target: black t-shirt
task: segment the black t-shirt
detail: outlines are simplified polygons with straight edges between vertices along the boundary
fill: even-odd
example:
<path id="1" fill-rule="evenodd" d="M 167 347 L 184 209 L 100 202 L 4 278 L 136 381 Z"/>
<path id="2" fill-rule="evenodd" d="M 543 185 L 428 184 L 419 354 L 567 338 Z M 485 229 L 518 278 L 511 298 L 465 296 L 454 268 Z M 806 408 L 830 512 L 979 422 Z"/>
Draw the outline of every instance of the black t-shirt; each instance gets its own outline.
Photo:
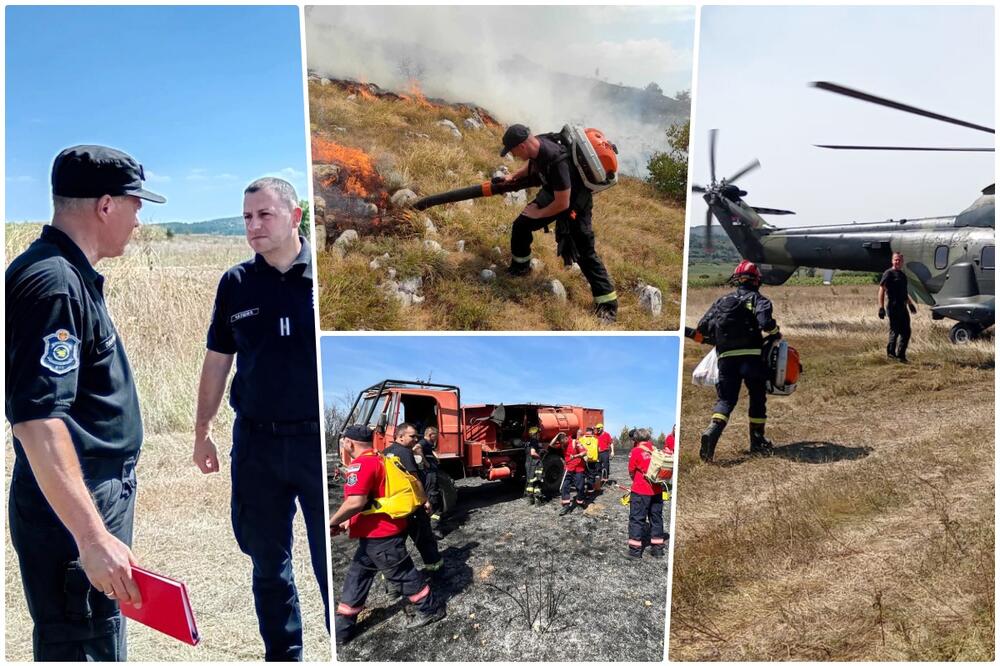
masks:
<path id="1" fill-rule="evenodd" d="M 884 272 L 880 280 L 880 285 L 885 288 L 887 303 L 888 307 L 893 308 L 904 307 L 908 301 L 908 279 L 903 271 L 890 268 Z"/>
<path id="2" fill-rule="evenodd" d="M 236 372 L 231 386 L 230 403 L 238 416 L 260 422 L 318 421 L 315 330 L 312 291 L 312 266 L 308 242 L 300 237 L 302 247 L 292 266 L 283 274 L 271 266 L 259 255 L 230 269 L 220 280 L 207 340 L 207 349 L 224 354 L 236 354 Z"/>
<path id="3" fill-rule="evenodd" d="M 525 447 L 526 453 L 530 453 L 531 449 L 541 454 L 542 446 L 537 437 L 529 437 L 529 439 L 525 441 Z"/>
<path id="4" fill-rule="evenodd" d="M 544 188 L 553 192 L 571 189 L 572 184 L 569 160 L 566 150 L 563 146 L 543 136 L 539 136 L 539 151 L 537 156 L 531 160 L 532 164 L 532 173 L 540 176 Z"/>
<path id="5" fill-rule="evenodd" d="M 63 232 L 47 224 L 37 240 L 8 266 L 5 275 L 6 315 L 6 417 L 11 424 L 43 418 L 62 418 L 80 457 L 115 457 L 135 454 L 142 444 L 143 432 L 136 386 L 124 346 L 108 313 L 103 294 L 104 278 L 94 269 L 78 246 Z M 18 439 L 13 441 L 18 458 L 25 456 Z M 156 339 L 144 342 L 155 352 Z"/>
<path id="6" fill-rule="evenodd" d="M 416 461 L 412 450 L 398 443 L 394 443 L 384 449 L 384 454 L 396 456 L 400 461 L 406 471 L 416 476 L 423 484 L 424 480 L 423 473 Z"/>

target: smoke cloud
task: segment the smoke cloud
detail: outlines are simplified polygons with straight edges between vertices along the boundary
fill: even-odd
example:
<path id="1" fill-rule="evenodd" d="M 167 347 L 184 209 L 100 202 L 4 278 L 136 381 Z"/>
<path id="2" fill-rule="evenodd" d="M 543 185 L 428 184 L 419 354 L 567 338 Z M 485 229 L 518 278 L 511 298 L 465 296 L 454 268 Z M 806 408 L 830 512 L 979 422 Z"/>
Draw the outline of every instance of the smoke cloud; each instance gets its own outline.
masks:
<path id="1" fill-rule="evenodd" d="M 321 76 L 370 82 L 391 90 L 406 91 L 415 81 L 427 97 L 482 106 L 504 124 L 519 122 L 529 125 L 535 133 L 559 130 L 566 122 L 601 128 L 619 147 L 622 172 L 644 177 L 646 163 L 653 152 L 666 149 L 665 128 L 688 117 L 689 107 L 667 95 L 690 88 L 691 48 L 650 35 L 650 24 L 660 20 L 665 25 L 687 22 L 693 14 L 689 8 L 515 7 L 383 7 L 327 6 L 306 8 L 307 67 Z"/>

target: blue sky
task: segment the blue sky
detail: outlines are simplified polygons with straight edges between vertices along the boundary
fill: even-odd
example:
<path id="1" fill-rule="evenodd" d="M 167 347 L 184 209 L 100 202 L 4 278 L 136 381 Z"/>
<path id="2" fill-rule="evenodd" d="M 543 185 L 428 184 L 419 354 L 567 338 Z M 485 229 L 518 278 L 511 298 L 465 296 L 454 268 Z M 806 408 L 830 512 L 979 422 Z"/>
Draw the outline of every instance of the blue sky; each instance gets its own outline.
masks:
<path id="1" fill-rule="evenodd" d="M 994 126 L 995 69 L 994 8 L 949 6 L 837 7 L 714 7 L 703 8 L 693 133 L 692 179 L 696 184 L 708 182 L 707 130 L 719 128 L 717 177 L 726 177 L 756 157 L 763 167 L 738 181 L 751 205 L 792 209 L 798 215 L 771 220 L 781 225 L 843 223 L 957 214 L 971 203 L 994 178 L 994 153 L 910 153 L 824 150 L 812 144 L 845 144 L 992 147 L 993 135 L 889 109 L 809 87 L 809 82 L 825 80 L 977 124 Z M 693 196 L 692 220 L 701 225 L 706 204 Z"/>
<path id="2" fill-rule="evenodd" d="M 83 143 L 100 143 L 126 150 L 144 164 L 148 188 L 167 197 L 168 204 L 143 207 L 143 222 L 192 221 L 241 215 L 243 186 L 264 174 L 283 176 L 306 198 L 306 147 L 298 8 L 294 7 L 6 7 L 6 182 L 5 215 L 7 221 L 45 221 L 51 214 L 49 179 L 52 159 L 63 147 Z"/>
<path id="3" fill-rule="evenodd" d="M 385 379 L 418 379 L 460 386 L 464 404 L 550 402 L 604 409 L 606 429 L 616 435 L 624 425 L 652 427 L 655 432 L 669 432 L 675 421 L 678 345 L 678 338 L 666 336 L 359 336 L 324 336 L 321 341 L 324 402 L 328 405 L 342 401 L 347 392 L 354 396 L 362 389 Z"/>

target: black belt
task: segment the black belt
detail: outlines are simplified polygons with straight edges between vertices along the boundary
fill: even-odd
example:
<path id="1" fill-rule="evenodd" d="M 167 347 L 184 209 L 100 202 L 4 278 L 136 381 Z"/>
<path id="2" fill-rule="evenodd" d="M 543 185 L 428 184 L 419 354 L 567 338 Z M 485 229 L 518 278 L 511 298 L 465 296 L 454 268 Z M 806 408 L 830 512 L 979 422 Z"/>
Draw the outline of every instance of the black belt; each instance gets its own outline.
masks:
<path id="1" fill-rule="evenodd" d="M 313 434 L 320 434 L 320 425 L 318 421 L 291 421 L 271 422 L 253 421 L 240 416 L 240 421 L 251 430 L 255 432 L 263 432 L 279 436 L 287 436 Z"/>

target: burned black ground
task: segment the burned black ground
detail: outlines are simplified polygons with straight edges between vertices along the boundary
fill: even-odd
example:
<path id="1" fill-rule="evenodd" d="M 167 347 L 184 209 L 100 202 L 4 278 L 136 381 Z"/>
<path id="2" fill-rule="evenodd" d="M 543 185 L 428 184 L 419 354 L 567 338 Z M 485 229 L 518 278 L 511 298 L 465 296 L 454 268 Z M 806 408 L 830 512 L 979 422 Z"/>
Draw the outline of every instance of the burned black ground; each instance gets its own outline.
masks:
<path id="1" fill-rule="evenodd" d="M 628 507 L 619 503 L 624 491 L 610 485 L 585 509 L 560 518 L 558 498 L 539 507 L 522 500 L 520 485 L 466 479 L 459 481 L 459 508 L 439 544 L 446 566 L 432 579 L 435 593 L 447 599 L 448 617 L 434 625 L 408 632 L 403 628 L 406 620 L 400 605 L 391 606 L 383 584 L 376 582 L 359 624 L 361 634 L 337 653 L 339 661 L 659 661 L 663 659 L 666 591 L 668 576 L 667 558 L 653 559 L 647 553 L 639 563 L 625 560 Z M 357 543 L 341 536 L 332 541 L 332 565 L 335 603 Z M 548 630 L 529 627 L 522 606 L 501 590 L 527 601 L 534 616 L 538 601 L 554 603 L 556 613 Z M 626 456 L 619 455 L 612 463 L 612 478 L 626 483 Z M 343 487 L 331 479 L 331 505 L 339 505 Z M 420 567 L 420 557 L 409 543 L 415 561 Z M 665 520 L 669 520 L 669 504 L 665 505 Z"/>

